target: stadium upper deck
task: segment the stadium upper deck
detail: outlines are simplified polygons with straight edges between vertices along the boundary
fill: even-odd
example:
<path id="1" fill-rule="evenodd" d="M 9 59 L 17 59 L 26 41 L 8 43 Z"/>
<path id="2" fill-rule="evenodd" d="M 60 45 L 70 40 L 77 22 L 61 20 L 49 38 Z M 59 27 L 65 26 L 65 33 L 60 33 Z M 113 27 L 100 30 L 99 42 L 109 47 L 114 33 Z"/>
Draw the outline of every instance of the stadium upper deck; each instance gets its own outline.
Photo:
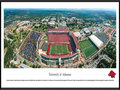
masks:
<path id="1" fill-rule="evenodd" d="M 71 35 L 74 41 L 77 48 L 79 48 L 79 46 L 76 38 L 74 34 L 72 32 Z"/>
<path id="2" fill-rule="evenodd" d="M 58 43 L 62 43 L 69 42 L 69 36 L 64 34 L 48 34 L 48 39 L 51 44 L 51 42 Z"/>

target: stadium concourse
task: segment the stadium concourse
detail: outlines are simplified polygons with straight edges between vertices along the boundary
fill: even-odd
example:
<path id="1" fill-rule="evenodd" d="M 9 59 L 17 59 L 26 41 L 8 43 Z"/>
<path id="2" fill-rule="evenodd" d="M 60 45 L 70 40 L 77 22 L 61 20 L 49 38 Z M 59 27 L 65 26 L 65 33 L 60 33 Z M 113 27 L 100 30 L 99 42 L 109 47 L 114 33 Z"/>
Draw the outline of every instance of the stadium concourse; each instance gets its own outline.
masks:
<path id="1" fill-rule="evenodd" d="M 64 66 L 66 64 L 73 63 L 80 60 L 79 54 L 80 56 L 79 50 L 79 46 L 76 38 L 73 33 L 70 32 L 69 29 L 48 29 L 48 34 L 47 32 L 49 45 L 48 46 L 46 56 L 45 54 L 41 54 L 41 62 L 46 64 L 47 65 L 57 65 Z"/>

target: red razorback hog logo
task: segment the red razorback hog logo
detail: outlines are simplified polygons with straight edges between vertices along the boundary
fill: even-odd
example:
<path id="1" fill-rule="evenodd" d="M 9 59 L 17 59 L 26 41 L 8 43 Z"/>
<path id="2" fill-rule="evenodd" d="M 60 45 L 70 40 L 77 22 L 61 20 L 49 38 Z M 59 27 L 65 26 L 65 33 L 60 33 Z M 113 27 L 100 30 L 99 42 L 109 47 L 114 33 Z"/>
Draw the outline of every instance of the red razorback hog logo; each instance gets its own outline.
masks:
<path id="1" fill-rule="evenodd" d="M 111 70 L 109 74 L 108 75 L 112 77 L 110 78 L 115 78 L 116 73 L 115 72 Z"/>

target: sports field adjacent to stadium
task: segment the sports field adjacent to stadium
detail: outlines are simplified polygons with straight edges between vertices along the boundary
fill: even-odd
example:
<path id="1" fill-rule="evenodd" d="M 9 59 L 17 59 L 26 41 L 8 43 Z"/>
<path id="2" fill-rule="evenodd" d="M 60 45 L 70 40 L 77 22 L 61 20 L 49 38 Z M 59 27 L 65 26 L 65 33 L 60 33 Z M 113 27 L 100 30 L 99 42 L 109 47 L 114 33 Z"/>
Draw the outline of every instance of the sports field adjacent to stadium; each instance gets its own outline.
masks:
<path id="1" fill-rule="evenodd" d="M 64 54 L 69 53 L 68 45 L 52 45 L 50 46 L 50 50 L 49 54 Z"/>
<path id="2" fill-rule="evenodd" d="M 94 46 L 90 40 L 85 40 L 80 42 L 79 41 L 79 46 L 80 48 L 84 53 L 86 57 L 86 58 L 94 54 L 98 49 Z"/>
<path id="3" fill-rule="evenodd" d="M 106 32 L 111 33 L 112 31 L 112 29 L 110 29 Z"/>

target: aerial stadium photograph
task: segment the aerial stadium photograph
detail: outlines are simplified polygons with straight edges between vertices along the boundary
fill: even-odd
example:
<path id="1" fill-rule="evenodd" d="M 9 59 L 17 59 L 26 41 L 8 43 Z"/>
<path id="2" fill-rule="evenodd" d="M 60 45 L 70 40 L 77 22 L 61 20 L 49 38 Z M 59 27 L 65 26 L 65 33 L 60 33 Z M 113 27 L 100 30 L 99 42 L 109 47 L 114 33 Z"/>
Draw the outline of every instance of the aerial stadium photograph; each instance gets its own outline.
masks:
<path id="1" fill-rule="evenodd" d="M 116 68 L 116 10 L 112 9 L 100 9 L 102 8 L 97 9 L 93 8 L 89 9 L 85 8 L 69 8 L 34 8 L 4 8 L 4 68 Z"/>

